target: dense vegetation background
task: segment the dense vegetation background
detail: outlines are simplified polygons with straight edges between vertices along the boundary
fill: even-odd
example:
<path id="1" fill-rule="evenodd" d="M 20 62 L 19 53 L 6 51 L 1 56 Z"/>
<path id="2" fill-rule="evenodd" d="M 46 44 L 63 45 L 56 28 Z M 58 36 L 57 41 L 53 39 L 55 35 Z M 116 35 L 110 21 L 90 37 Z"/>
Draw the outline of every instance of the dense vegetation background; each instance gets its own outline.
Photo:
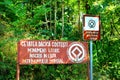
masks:
<path id="1" fill-rule="evenodd" d="M 82 18 L 84 14 L 99 15 L 101 20 L 101 40 L 97 41 L 94 41 L 93 48 L 94 49 L 93 54 L 94 65 L 93 71 L 94 69 L 93 74 L 94 80 L 120 80 L 120 26 L 120 0 L 0 0 L 0 80 L 15 80 L 16 78 L 16 70 L 17 48 L 17 42 L 22 39 L 39 40 L 54 40 L 79 41 L 83 41 L 82 36 Z M 21 80 L 83 80 L 87 79 L 88 74 L 87 73 L 87 65 L 89 64 L 85 63 L 87 64 L 83 64 L 61 65 L 35 65 L 21 66 L 21 72 L 20 76 Z"/>

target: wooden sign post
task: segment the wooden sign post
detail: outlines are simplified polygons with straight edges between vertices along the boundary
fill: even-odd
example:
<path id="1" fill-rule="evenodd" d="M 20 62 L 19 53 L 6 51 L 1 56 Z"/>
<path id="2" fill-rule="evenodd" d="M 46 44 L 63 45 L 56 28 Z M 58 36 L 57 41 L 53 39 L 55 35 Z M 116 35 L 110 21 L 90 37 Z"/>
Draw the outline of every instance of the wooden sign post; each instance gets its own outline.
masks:
<path id="1" fill-rule="evenodd" d="M 20 66 L 18 62 L 17 64 L 17 71 L 16 80 L 20 80 Z"/>
<path id="2" fill-rule="evenodd" d="M 69 42 L 65 41 L 56 41 L 50 40 L 52 41 L 42 40 L 20 40 L 22 41 L 18 42 L 18 56 L 17 73 L 17 80 L 21 79 L 20 78 L 19 76 L 20 72 L 20 65 L 38 64 L 71 64 L 80 63 L 84 63 L 88 61 L 89 61 L 88 43 L 86 42 L 73 42 L 67 41 Z"/>

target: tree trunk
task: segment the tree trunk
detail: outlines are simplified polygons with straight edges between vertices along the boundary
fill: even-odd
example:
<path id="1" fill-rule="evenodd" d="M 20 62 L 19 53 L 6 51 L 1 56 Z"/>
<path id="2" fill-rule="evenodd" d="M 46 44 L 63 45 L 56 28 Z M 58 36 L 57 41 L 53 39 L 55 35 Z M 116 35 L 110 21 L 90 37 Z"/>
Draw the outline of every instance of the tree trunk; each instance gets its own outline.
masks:
<path id="1" fill-rule="evenodd" d="M 49 28 L 48 27 L 48 23 L 47 14 L 45 11 L 45 17 L 46 25 L 47 31 Z M 45 0 L 42 0 L 43 6 L 45 4 L 44 1 Z"/>
<path id="2" fill-rule="evenodd" d="M 80 0 L 78 0 L 78 27 L 80 38 L 81 41 L 82 39 L 82 27 L 80 25 Z"/>
<path id="3" fill-rule="evenodd" d="M 47 13 L 45 13 L 45 17 L 46 23 L 47 30 L 49 30 L 48 25 Z"/>
<path id="4" fill-rule="evenodd" d="M 62 0 L 62 36 L 60 37 L 64 37 L 64 0 Z"/>
<path id="5" fill-rule="evenodd" d="M 54 28 L 54 33 L 56 39 L 56 30 L 57 18 L 56 20 L 57 12 L 57 1 L 55 1 L 55 9 L 54 13 L 55 11 L 54 18 L 55 23 Z"/>
<path id="6" fill-rule="evenodd" d="M 52 11 L 51 9 L 50 12 L 50 30 L 52 33 Z M 50 8 L 52 9 L 52 0 L 51 0 L 50 4 Z"/>

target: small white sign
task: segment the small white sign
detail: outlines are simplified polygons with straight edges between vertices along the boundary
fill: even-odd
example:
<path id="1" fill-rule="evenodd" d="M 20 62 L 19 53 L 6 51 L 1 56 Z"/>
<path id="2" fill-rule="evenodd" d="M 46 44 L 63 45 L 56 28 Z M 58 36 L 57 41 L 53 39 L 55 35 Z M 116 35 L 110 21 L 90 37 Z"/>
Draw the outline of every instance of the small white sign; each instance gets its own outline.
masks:
<path id="1" fill-rule="evenodd" d="M 86 31 L 88 30 L 91 31 L 99 31 L 99 17 L 95 17 L 87 16 L 85 18 L 85 24 L 83 29 Z"/>
<path id="2" fill-rule="evenodd" d="M 100 40 L 100 16 L 87 15 L 83 15 L 83 39 L 86 40 Z"/>

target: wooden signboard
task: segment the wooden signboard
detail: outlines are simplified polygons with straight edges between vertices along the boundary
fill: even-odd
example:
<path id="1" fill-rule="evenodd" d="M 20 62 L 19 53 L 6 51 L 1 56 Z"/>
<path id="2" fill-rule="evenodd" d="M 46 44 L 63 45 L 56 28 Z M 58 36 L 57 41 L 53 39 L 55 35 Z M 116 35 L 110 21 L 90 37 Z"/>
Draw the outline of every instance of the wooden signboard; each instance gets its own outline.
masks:
<path id="1" fill-rule="evenodd" d="M 18 42 L 18 63 L 19 65 L 36 64 L 65 64 L 80 63 L 84 63 L 88 61 L 89 60 L 88 45 L 86 42 L 73 42 L 67 41 L 69 42 L 63 41 L 58 41 L 50 40 L 52 41 L 42 40 L 20 40 L 22 41 Z"/>

